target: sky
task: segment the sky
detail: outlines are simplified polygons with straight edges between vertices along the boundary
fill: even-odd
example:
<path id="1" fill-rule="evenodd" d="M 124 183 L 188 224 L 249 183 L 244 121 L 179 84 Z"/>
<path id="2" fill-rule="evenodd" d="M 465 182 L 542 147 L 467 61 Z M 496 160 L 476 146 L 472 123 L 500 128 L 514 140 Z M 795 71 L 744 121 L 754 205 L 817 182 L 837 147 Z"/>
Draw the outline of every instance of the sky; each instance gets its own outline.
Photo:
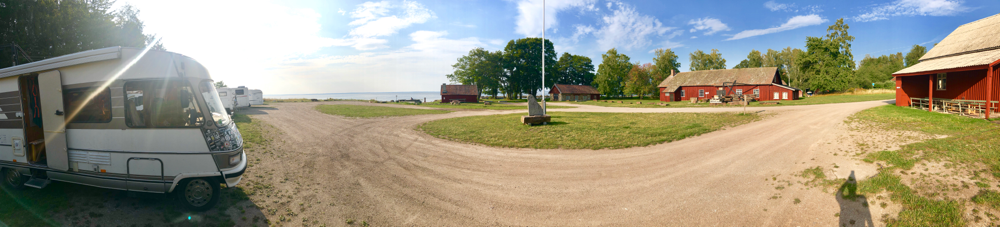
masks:
<path id="1" fill-rule="evenodd" d="M 502 49 L 513 39 L 543 36 L 543 13 L 542 0 L 452 1 L 429 0 L 375 1 L 280 0 L 211 1 L 197 0 L 119 0 L 113 8 L 128 4 L 138 8 L 147 33 L 160 36 L 167 50 L 192 57 L 207 67 L 213 78 L 230 86 L 244 86 L 262 90 L 267 94 L 305 94 L 330 93 L 436 91 L 442 83 L 450 83 L 445 75 L 454 71 L 450 65 L 477 46 L 493 51 Z M 718 49 L 730 68 L 744 59 L 751 50 L 781 49 L 787 47 L 805 49 L 806 36 L 825 36 L 827 28 L 841 18 L 850 26 L 849 34 L 856 37 L 851 48 L 857 62 L 867 55 L 877 56 L 909 51 L 914 44 L 931 47 L 959 26 L 1000 12 L 1000 0 L 889 0 L 793 1 L 789 0 L 741 1 L 546 0 L 544 12 L 544 36 L 553 42 L 557 54 L 567 53 L 591 57 L 596 68 L 601 62 L 601 55 L 613 47 L 630 57 L 632 62 L 651 63 L 654 49 L 669 48 L 680 56 L 681 71 L 688 71 L 691 51 Z"/>

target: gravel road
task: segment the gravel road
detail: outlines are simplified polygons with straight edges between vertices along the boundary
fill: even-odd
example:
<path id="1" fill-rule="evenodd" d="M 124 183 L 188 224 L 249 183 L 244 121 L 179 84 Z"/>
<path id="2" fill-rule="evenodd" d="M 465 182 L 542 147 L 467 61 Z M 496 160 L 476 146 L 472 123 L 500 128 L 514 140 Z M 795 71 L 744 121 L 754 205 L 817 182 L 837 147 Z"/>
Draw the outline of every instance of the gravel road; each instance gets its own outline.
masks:
<path id="1" fill-rule="evenodd" d="M 294 205 L 301 201 L 329 205 L 303 210 L 296 215 L 327 223 L 344 223 L 348 219 L 366 222 L 374 226 L 481 226 L 485 225 L 570 226 L 610 225 L 617 226 L 712 226 L 717 225 L 762 226 L 837 226 L 845 206 L 831 193 L 796 185 L 793 189 L 777 189 L 775 179 L 794 182 L 792 175 L 806 168 L 827 162 L 823 150 L 834 136 L 846 133 L 836 126 L 852 114 L 865 109 L 888 104 L 891 100 L 821 105 L 747 108 L 748 111 L 770 113 L 764 120 L 665 144 L 614 150 L 511 149 L 461 143 L 435 138 L 414 129 L 421 123 L 445 118 L 522 112 L 526 111 L 460 111 L 442 114 L 370 119 L 353 119 L 319 113 L 312 108 L 320 103 L 283 103 L 248 111 L 253 117 L 274 126 L 278 138 L 273 144 L 282 155 L 278 160 L 270 160 L 255 167 L 271 169 L 276 174 L 298 182 L 274 185 L 295 195 Z M 548 111 L 599 112 L 699 112 L 742 111 L 742 108 L 622 108 L 577 105 L 571 109 L 552 109 Z M 356 102 L 337 102 L 360 105 L 387 105 Z M 300 221 L 292 218 L 291 226 Z M 561 103 L 548 105 L 575 105 Z"/>

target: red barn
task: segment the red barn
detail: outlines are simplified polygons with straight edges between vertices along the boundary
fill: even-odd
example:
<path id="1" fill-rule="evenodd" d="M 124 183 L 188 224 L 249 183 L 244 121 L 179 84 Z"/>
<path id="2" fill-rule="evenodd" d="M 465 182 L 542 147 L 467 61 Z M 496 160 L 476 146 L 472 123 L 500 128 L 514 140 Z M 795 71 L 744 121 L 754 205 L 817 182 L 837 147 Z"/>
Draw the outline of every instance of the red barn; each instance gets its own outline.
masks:
<path id="1" fill-rule="evenodd" d="M 958 113 L 989 118 L 991 111 L 996 117 L 998 95 L 1000 95 L 1000 80 L 998 76 L 1000 60 L 1000 40 L 995 32 L 1000 28 L 1000 14 L 961 25 L 924 55 L 920 59 L 919 63 L 901 70 L 893 74 L 896 82 L 896 106 L 913 106 L 919 108 L 925 108 L 929 111 L 937 111 Z"/>
<path id="2" fill-rule="evenodd" d="M 725 69 L 719 70 L 706 70 L 677 73 L 670 76 L 659 84 L 660 96 L 660 101 L 684 101 L 692 98 L 703 99 L 710 99 L 715 95 L 725 95 L 729 88 L 722 85 L 727 82 L 739 84 L 734 86 L 732 92 L 738 95 L 745 94 L 753 94 L 757 96 L 759 101 L 780 100 L 795 100 L 799 98 L 800 90 L 786 85 L 781 81 L 776 67 L 763 67 L 759 68 Z"/>
<path id="3" fill-rule="evenodd" d="M 479 95 L 479 91 L 476 85 L 450 85 L 442 84 L 440 94 L 442 98 L 441 101 L 443 103 L 447 103 L 453 100 L 458 100 L 461 102 L 478 102 Z"/>
<path id="4" fill-rule="evenodd" d="M 557 101 L 576 101 L 599 100 L 600 94 L 596 89 L 591 86 L 583 85 L 577 85 L 555 84 L 550 91 L 550 95 Z"/>

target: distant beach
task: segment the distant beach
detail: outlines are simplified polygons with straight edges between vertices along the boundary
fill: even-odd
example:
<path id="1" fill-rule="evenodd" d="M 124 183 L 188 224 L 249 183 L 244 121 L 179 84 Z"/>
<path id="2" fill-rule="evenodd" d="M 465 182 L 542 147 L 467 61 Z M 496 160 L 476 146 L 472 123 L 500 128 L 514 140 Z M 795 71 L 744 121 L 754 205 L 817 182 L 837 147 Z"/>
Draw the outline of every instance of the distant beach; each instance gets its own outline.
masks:
<path id="1" fill-rule="evenodd" d="M 264 94 L 264 98 L 275 99 L 293 99 L 297 98 L 318 99 L 326 99 L 330 98 L 337 99 L 346 99 L 369 100 L 373 99 L 381 101 L 388 101 L 397 99 L 418 99 L 430 101 L 441 99 L 440 93 L 436 91 L 418 91 L 416 92 L 373 92 L 351 93 L 332 93 L 310 94 L 282 94 L 272 95 Z"/>

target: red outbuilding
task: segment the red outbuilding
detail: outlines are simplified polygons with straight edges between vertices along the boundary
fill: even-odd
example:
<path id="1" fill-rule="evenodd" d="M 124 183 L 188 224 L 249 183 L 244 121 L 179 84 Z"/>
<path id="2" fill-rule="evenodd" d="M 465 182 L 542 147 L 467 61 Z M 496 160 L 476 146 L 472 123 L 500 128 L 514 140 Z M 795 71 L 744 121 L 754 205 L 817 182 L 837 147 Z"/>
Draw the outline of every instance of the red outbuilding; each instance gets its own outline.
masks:
<path id="1" fill-rule="evenodd" d="M 441 101 L 443 103 L 448 103 L 453 100 L 457 100 L 461 102 L 478 102 L 479 94 L 478 89 L 476 85 L 450 85 L 442 84 L 440 94 L 442 98 Z"/>
<path id="2" fill-rule="evenodd" d="M 934 111 L 956 113 L 971 116 L 988 118 L 997 116 L 997 101 L 1000 96 L 1000 72 L 1000 39 L 996 33 L 1000 28 L 1000 14 L 965 24 L 960 26 L 920 58 L 919 63 L 901 70 L 893 74 L 896 82 L 896 106 L 909 106 Z"/>
<path id="3" fill-rule="evenodd" d="M 591 86 L 583 85 L 579 85 L 555 84 L 550 91 L 550 95 L 552 96 L 554 100 L 561 101 L 578 101 L 599 100 L 600 94 L 596 89 Z"/>
<path id="4" fill-rule="evenodd" d="M 673 74 L 659 84 L 660 101 L 682 101 L 694 98 L 701 100 L 710 99 L 715 95 L 726 95 L 730 90 L 729 84 L 734 84 L 731 92 L 737 95 L 750 94 L 756 95 L 758 101 L 785 100 L 795 100 L 799 98 L 800 90 L 786 85 L 780 78 L 776 67 L 764 67 L 760 68 L 750 68 L 694 71 Z"/>

